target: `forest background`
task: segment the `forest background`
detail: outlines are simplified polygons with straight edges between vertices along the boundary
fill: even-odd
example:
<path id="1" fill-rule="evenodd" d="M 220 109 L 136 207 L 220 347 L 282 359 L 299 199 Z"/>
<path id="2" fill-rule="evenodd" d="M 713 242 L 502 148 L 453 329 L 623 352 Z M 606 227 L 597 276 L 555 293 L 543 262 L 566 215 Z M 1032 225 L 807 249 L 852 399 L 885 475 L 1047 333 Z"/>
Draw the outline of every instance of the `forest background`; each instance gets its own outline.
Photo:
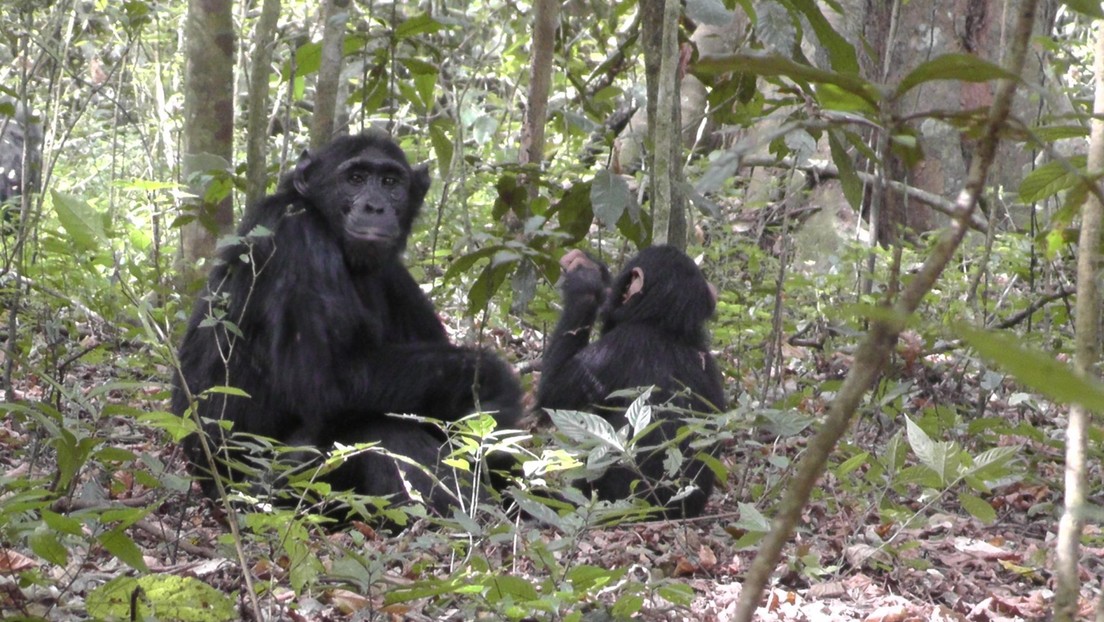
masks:
<path id="1" fill-rule="evenodd" d="M 0 609 L 6 619 L 526 619 L 1060 619 L 1103 618 L 1102 429 L 1088 414 L 1104 409 L 1098 374 L 1101 137 L 1090 136 L 1102 109 L 1098 1 L 728 0 L 421 3 L 192 0 L 186 3 L 15 0 L 0 13 L 0 122 L 7 151 L 17 144 L 22 192 L 3 206 L 1 246 Z M 224 517 L 194 494 L 176 444 L 184 430 L 165 408 L 174 348 L 204 269 L 245 205 L 271 189 L 299 152 L 340 131 L 390 130 L 413 161 L 430 162 L 435 179 L 406 261 L 433 299 L 455 340 L 495 347 L 513 361 L 530 389 L 539 377 L 539 356 L 557 313 L 558 258 L 571 247 L 587 248 L 613 265 L 650 243 L 685 246 L 720 292 L 712 338 L 732 408 L 707 426 L 722 443 L 718 490 L 702 520 L 608 525 L 593 507 L 525 522 L 488 507 L 388 536 L 365 527 L 329 534 L 314 515 L 239 503 Z M 565 441 L 536 430 L 552 456 Z"/>

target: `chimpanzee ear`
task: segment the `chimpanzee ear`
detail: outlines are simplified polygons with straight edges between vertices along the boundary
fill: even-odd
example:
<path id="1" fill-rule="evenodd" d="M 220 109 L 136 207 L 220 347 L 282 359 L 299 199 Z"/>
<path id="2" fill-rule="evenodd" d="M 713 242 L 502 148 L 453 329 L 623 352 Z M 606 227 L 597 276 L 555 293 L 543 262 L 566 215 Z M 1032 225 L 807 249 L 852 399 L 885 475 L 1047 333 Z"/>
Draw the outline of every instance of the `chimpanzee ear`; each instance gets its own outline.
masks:
<path id="1" fill-rule="evenodd" d="M 623 303 L 627 303 L 632 297 L 643 292 L 644 288 L 644 273 L 643 269 L 639 267 L 632 268 L 630 281 L 624 293 Z"/>
<path id="2" fill-rule="evenodd" d="M 423 163 L 413 168 L 411 172 L 411 186 L 410 190 L 411 202 L 415 204 L 420 204 L 424 198 L 429 188 L 431 181 L 428 164 Z"/>
<path id="3" fill-rule="evenodd" d="M 293 184 L 296 191 L 300 196 L 306 196 L 309 188 L 306 172 L 314 160 L 308 150 L 304 150 L 301 154 L 293 173 Z"/>

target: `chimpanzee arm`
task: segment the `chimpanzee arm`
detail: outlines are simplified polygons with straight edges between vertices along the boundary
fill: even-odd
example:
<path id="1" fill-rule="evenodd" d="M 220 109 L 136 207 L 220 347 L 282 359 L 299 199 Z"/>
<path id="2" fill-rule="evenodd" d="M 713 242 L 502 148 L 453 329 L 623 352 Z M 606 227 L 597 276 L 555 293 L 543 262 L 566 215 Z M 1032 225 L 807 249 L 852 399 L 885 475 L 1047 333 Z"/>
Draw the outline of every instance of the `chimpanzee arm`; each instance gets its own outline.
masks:
<path id="1" fill-rule="evenodd" d="M 549 408 L 580 408 L 601 400 L 608 392 L 582 354 L 589 343 L 591 332 L 599 310 L 605 299 L 610 278 L 607 268 L 581 251 L 572 250 L 560 262 L 564 268 L 563 295 L 563 312 L 543 356 L 541 381 L 538 393 L 538 405 Z"/>

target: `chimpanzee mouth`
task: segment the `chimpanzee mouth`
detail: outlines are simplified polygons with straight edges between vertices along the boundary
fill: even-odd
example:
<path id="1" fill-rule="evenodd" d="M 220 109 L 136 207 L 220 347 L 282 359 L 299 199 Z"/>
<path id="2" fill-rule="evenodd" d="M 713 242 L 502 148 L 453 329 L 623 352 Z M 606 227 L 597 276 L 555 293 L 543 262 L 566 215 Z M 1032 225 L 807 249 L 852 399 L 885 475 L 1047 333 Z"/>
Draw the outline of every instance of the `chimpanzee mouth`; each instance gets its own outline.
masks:
<path id="1" fill-rule="evenodd" d="M 398 236 L 375 229 L 364 229 L 360 230 L 348 229 L 346 232 L 350 242 L 355 243 L 380 244 L 393 244 L 396 240 Z"/>

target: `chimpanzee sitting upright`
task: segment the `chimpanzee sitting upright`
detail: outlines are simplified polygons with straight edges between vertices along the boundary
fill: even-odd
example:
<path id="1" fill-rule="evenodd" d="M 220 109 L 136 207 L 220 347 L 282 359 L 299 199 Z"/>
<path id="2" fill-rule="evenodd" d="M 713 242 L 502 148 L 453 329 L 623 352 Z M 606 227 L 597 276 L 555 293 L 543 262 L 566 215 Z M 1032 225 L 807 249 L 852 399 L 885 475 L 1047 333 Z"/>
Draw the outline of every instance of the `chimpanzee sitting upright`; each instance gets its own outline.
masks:
<path id="1" fill-rule="evenodd" d="M 611 283 L 607 268 L 577 249 L 563 256 L 563 312 L 544 354 L 537 406 L 548 409 L 585 410 L 599 414 L 616 427 L 626 424 L 626 398 L 609 398 L 614 391 L 655 385 L 654 404 L 670 399 L 670 407 L 706 413 L 725 408 L 722 378 L 708 347 L 705 323 L 714 313 L 716 293 L 690 258 L 674 247 L 656 246 L 641 251 Z M 668 518 L 700 516 L 713 486 L 714 473 L 700 460 L 687 454 L 677 474 L 666 473 L 664 443 L 676 437 L 682 424 L 676 411 L 668 410 L 653 417 L 661 422 L 638 442 L 642 450 L 636 457 L 635 468 L 626 464 L 612 466 L 594 482 L 577 482 L 585 493 L 593 490 L 603 501 L 641 496 L 662 510 L 661 515 Z M 601 338 L 589 344 L 592 325 L 600 314 L 602 322 Z M 698 490 L 672 502 L 680 487 L 693 486 Z M 687 438 L 678 444 L 685 456 L 691 439 Z"/>
<path id="2" fill-rule="evenodd" d="M 490 352 L 451 345 L 432 304 L 399 259 L 430 183 L 427 167 L 411 168 L 402 150 L 382 132 L 340 137 L 314 153 L 305 153 L 274 194 L 249 208 L 241 222 L 236 243 L 224 248 L 189 321 L 179 352 L 181 371 L 173 395 L 173 411 L 184 416 L 193 402 L 202 418 L 233 421 L 232 431 L 265 436 L 293 444 L 329 448 L 335 443 L 375 442 L 439 473 L 443 439 L 436 428 L 386 415 L 403 412 L 451 422 L 478 410 L 493 411 L 500 427 L 512 425 L 520 415 L 520 386 L 511 368 Z M 436 513 L 447 513 L 455 497 L 417 469 L 372 451 L 356 455 L 326 478 L 333 488 L 405 499 L 404 479 L 418 491 Z M 199 472 L 210 472 L 198 435 L 185 440 L 188 457 Z M 204 426 L 216 449 L 236 446 L 215 423 Z M 248 397 L 222 392 L 199 394 L 220 385 L 247 392 Z M 242 456 L 240 448 L 224 452 L 224 456 Z M 205 492 L 214 494 L 213 482 L 205 480 Z"/>

